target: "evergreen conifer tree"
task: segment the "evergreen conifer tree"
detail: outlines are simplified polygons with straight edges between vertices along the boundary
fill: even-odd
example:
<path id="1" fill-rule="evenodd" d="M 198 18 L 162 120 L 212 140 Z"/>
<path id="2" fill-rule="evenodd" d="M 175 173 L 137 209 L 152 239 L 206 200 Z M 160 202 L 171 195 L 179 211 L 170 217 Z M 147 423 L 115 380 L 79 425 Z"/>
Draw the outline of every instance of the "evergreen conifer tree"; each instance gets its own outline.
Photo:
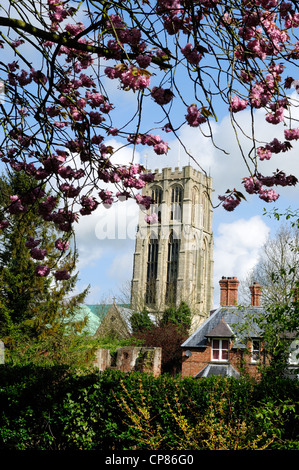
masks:
<path id="1" fill-rule="evenodd" d="M 66 331 L 71 332 L 71 326 L 79 332 L 85 321 L 72 322 L 72 318 L 78 304 L 82 303 L 87 293 L 88 289 L 77 295 L 71 295 L 76 283 L 78 274 L 73 274 L 67 279 L 59 281 L 54 278 L 37 276 L 36 270 L 41 261 L 32 258 L 30 247 L 25 245 L 28 240 L 38 239 L 40 250 L 46 250 L 47 264 L 56 265 L 58 269 L 67 269 L 70 273 L 74 271 L 78 252 L 70 250 L 63 250 L 59 252 L 55 247 L 55 242 L 60 234 L 53 228 L 53 224 L 45 222 L 33 205 L 30 211 L 14 213 L 10 217 L 10 225 L 0 232 L 0 337 L 11 337 L 17 332 L 36 341 L 62 334 Z M 41 190 L 45 193 L 45 197 L 49 195 L 37 182 L 24 172 L 19 172 L 12 175 L 8 173 L 0 178 L 0 209 L 3 215 L 9 209 L 10 199 L 9 194 L 16 194 L 22 196 Z"/>

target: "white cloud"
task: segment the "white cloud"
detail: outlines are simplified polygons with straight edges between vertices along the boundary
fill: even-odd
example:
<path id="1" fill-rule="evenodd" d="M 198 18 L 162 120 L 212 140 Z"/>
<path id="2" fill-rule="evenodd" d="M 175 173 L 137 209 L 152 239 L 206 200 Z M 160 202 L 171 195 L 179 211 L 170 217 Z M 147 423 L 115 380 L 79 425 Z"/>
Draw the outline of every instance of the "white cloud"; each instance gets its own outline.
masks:
<path id="1" fill-rule="evenodd" d="M 215 144 L 221 149 L 216 148 L 209 137 L 205 137 L 198 128 L 191 128 L 186 125 L 181 128 L 180 137 L 186 148 L 195 159 L 198 164 L 198 170 L 202 167 L 213 179 L 214 195 L 215 201 L 219 194 L 224 194 L 227 189 L 236 188 L 243 191 L 242 178 L 250 175 L 239 148 L 229 114 L 219 123 L 211 123 Z M 258 161 L 259 170 L 264 176 L 269 176 L 278 169 L 299 177 L 299 161 L 298 157 L 299 147 L 299 142 L 291 141 L 293 148 L 287 152 L 272 156 L 271 160 Z M 183 149 L 179 150 L 179 143 L 174 140 L 169 140 L 170 151 L 168 156 L 158 156 L 148 151 L 147 166 L 151 169 L 160 169 L 166 166 L 172 167 L 183 166 L 190 164 L 196 168 L 196 163 L 187 155 Z M 271 141 L 275 138 L 284 142 L 284 124 L 274 125 L 265 122 L 265 112 L 258 109 L 255 113 L 255 138 L 258 146 Z M 251 116 L 249 111 L 242 111 L 235 116 L 239 124 L 238 137 L 246 158 L 252 147 L 251 142 L 242 133 L 251 136 Z M 295 187 L 278 188 L 278 192 L 282 195 L 293 198 L 297 198 Z M 292 118 L 299 118 L 299 108 L 292 108 Z M 249 161 L 250 167 L 254 173 L 254 164 Z M 296 92 L 290 98 L 298 99 Z M 165 137 L 166 142 L 170 138 L 171 133 Z M 207 132 L 207 127 L 203 126 L 203 131 Z M 219 149 L 226 150 L 227 154 Z M 297 127 L 295 122 L 292 127 Z"/>
<path id="2" fill-rule="evenodd" d="M 240 219 L 230 223 L 220 223 L 218 227 L 217 231 L 214 235 L 214 269 L 215 303 L 219 304 L 219 281 L 222 276 L 228 277 L 235 276 L 240 280 L 247 275 L 259 260 L 259 254 L 260 250 L 267 240 L 270 230 L 260 216 L 255 216 L 248 219 Z"/>
<path id="3" fill-rule="evenodd" d="M 133 261 L 133 252 L 130 250 L 129 252 L 125 252 L 116 256 L 112 262 L 109 270 L 109 274 L 114 280 L 118 281 L 120 285 L 131 279 L 132 275 Z M 131 247 L 134 248 L 134 245 Z"/>

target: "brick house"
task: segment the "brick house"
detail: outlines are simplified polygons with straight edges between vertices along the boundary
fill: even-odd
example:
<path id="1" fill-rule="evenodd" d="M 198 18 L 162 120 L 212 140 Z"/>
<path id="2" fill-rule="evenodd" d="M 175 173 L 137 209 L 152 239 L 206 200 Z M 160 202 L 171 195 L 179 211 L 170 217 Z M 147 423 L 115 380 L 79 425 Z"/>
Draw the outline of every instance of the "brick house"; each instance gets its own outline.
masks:
<path id="1" fill-rule="evenodd" d="M 257 316 L 263 313 L 263 307 L 260 306 L 261 286 L 255 282 L 250 288 L 251 294 L 251 306 L 245 307 L 237 307 L 238 282 L 236 277 L 223 277 L 220 281 L 220 307 L 210 313 L 209 317 L 182 345 L 182 377 L 191 376 L 198 378 L 216 375 L 236 377 L 240 376 L 241 363 L 250 376 L 258 377 L 258 365 L 267 361 L 267 357 L 263 345 L 263 333 L 254 321 Z M 298 340 L 294 346 L 298 347 Z M 298 365 L 298 361 L 295 362 L 294 366 Z"/>

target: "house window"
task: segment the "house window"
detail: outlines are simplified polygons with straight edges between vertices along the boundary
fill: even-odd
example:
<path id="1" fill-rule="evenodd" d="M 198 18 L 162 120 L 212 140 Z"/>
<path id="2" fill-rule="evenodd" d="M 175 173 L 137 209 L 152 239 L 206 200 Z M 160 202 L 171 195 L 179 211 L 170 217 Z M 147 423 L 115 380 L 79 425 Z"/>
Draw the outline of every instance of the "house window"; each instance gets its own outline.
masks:
<path id="1" fill-rule="evenodd" d="M 259 362 L 260 358 L 260 341 L 258 340 L 253 340 L 252 343 L 252 349 L 251 358 L 251 362 Z"/>
<path id="2" fill-rule="evenodd" d="M 212 342 L 212 360 L 215 361 L 228 361 L 229 341 L 230 340 L 224 339 L 213 339 Z"/>

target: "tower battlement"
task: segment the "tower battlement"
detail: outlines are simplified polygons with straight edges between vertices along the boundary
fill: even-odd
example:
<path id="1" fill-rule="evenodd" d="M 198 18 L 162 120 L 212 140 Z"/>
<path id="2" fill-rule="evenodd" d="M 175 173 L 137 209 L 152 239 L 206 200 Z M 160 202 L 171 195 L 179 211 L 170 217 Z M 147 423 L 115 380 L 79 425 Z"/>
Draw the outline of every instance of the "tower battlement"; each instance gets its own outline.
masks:
<path id="1" fill-rule="evenodd" d="M 161 172 L 159 169 L 151 170 L 148 171 L 155 173 L 155 182 L 163 180 L 181 180 L 191 178 L 199 182 L 200 183 L 205 184 L 210 183 L 209 186 L 212 186 L 212 178 L 203 174 L 203 173 L 197 170 L 190 166 L 186 166 L 181 169 L 178 166 L 173 169 L 169 167 L 163 168 Z"/>

